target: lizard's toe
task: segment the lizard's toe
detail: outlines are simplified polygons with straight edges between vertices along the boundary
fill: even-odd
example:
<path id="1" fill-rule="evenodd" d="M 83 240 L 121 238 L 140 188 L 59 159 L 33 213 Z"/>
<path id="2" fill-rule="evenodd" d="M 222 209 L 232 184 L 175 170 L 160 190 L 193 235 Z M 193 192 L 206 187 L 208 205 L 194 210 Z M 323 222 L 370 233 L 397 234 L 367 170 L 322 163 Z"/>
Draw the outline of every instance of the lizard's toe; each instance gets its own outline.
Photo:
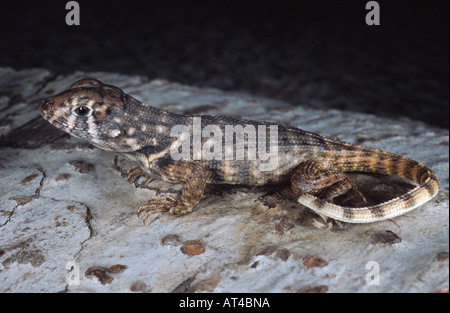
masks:
<path id="1" fill-rule="evenodd" d="M 171 212 L 172 214 L 172 208 L 176 206 L 177 201 L 173 198 L 167 195 L 166 199 L 161 199 L 157 197 L 151 197 L 146 205 L 140 207 L 137 212 L 138 218 L 143 220 L 145 225 L 145 223 L 149 216 L 155 213 L 162 212 Z"/>
<path id="2" fill-rule="evenodd" d="M 133 183 L 139 178 L 144 175 L 144 172 L 140 167 L 136 166 L 132 166 L 127 172 L 127 178 L 129 183 Z"/>
<path id="3" fill-rule="evenodd" d="M 155 178 L 147 174 L 143 169 L 138 166 L 132 166 L 127 172 L 127 178 L 129 183 L 135 185 L 135 187 L 142 187 L 140 188 L 146 187 L 149 183 L 155 179 Z M 144 177 L 144 179 L 139 184 L 138 180 L 142 177 Z"/>

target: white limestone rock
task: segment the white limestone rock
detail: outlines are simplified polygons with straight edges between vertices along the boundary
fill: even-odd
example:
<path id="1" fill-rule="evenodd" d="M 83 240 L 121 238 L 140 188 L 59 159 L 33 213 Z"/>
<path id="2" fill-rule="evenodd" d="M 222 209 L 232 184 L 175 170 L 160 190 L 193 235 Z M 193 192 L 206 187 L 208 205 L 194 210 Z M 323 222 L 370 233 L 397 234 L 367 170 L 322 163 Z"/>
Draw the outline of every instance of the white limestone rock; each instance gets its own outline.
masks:
<path id="1" fill-rule="evenodd" d="M 293 201 L 275 197 L 273 207 L 265 204 L 267 190 L 263 188 L 220 186 L 209 191 L 194 212 L 176 219 L 164 214 L 152 215 L 145 226 L 136 216 L 136 210 L 151 196 L 177 195 L 181 187 L 157 181 L 152 182 L 148 189 L 136 188 L 125 180 L 114 164 L 114 154 L 94 148 L 77 139 L 64 136 L 51 143 L 43 142 L 30 149 L 8 143 L 0 147 L 0 257 L 0 291 L 9 292 L 25 291 L 34 292 L 162 292 L 179 291 L 212 292 L 431 292 L 448 290 L 448 261 L 449 205 L 448 200 L 449 140 L 448 131 L 405 119 L 395 120 L 337 110 L 319 111 L 290 106 L 286 103 L 244 94 L 223 92 L 219 90 L 186 86 L 161 80 L 149 81 L 145 78 L 107 73 L 89 73 L 77 72 L 72 75 L 53 77 L 45 70 L 16 71 L 0 68 L 0 86 L 23 96 L 26 100 L 0 111 L 0 120 L 7 118 L 8 131 L 4 133 L 13 136 L 17 129 L 38 115 L 37 107 L 28 103 L 63 90 L 76 80 L 85 77 L 95 77 L 106 83 L 117 85 L 131 95 L 154 106 L 180 113 L 237 115 L 256 120 L 275 120 L 328 136 L 339 136 L 342 140 L 403 155 L 424 163 L 435 171 L 441 182 L 441 191 L 434 200 L 417 209 L 394 220 L 370 224 L 347 224 L 345 229 L 322 230 L 313 226 L 314 213 Z M 73 260 L 79 267 L 79 285 L 66 280 L 66 263 Z M 370 284 L 372 264 L 379 264 L 379 285 Z M 118 165 L 124 170 L 132 164 L 120 158 Z M 383 194 L 384 178 L 380 178 L 381 183 L 374 186 Z M 21 121 L 16 123 L 14 112 L 17 108 Z M 8 102 L 7 96 L 0 99 Z"/>

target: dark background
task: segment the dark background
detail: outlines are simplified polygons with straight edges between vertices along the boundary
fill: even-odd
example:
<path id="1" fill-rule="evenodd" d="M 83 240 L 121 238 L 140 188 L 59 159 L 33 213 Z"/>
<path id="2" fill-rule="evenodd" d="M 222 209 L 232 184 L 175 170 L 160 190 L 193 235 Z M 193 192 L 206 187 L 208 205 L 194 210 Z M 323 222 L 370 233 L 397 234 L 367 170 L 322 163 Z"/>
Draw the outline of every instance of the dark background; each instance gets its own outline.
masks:
<path id="1" fill-rule="evenodd" d="M 449 128 L 449 16 L 448 0 L 412 1 L 379 0 L 381 11 L 381 26 L 370 26 L 365 25 L 366 1 L 353 0 L 339 1 L 158 1 L 95 1 L 79 0 L 81 11 L 81 26 L 66 26 L 65 21 L 67 1 L 42 1 L 0 0 L 0 65 L 20 69 L 39 67 L 48 69 L 58 75 L 78 71 L 103 71 L 143 75 L 151 78 L 162 78 L 189 85 L 208 86 L 233 91 L 240 91 L 287 101 L 292 104 L 324 109 L 336 108 L 344 110 L 363 112 L 395 118 L 406 117 L 438 127 Z"/>

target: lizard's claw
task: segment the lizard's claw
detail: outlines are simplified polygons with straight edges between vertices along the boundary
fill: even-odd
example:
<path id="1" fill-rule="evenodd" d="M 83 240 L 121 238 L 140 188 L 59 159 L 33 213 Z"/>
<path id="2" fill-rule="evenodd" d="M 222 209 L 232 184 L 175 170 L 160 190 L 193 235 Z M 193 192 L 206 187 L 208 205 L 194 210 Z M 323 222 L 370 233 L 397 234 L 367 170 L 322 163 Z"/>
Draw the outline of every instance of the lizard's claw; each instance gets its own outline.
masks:
<path id="1" fill-rule="evenodd" d="M 146 205 L 140 207 L 137 212 L 138 218 L 143 220 L 144 224 L 150 215 L 151 215 L 158 212 L 163 212 L 172 211 L 172 208 L 176 206 L 177 204 L 177 200 L 167 195 L 166 199 L 161 199 L 157 197 L 151 197 Z"/>
<path id="2" fill-rule="evenodd" d="M 328 217 L 328 216 L 322 214 L 316 213 L 324 220 L 322 221 L 317 220 L 319 219 L 313 218 L 312 223 L 315 227 L 321 229 L 325 229 L 329 230 L 332 228 L 333 224 L 333 220 Z"/>
<path id="3" fill-rule="evenodd" d="M 317 213 L 322 219 L 323 220 L 319 220 L 315 218 L 313 218 L 312 223 L 316 228 L 323 229 L 331 230 L 333 226 L 333 224 L 336 224 L 340 229 L 344 229 L 346 228 L 344 223 L 338 220 L 334 219 L 331 218 L 325 215 Z"/>
<path id="4" fill-rule="evenodd" d="M 352 189 L 361 200 L 366 204 L 368 203 L 368 202 L 365 196 L 355 187 Z"/>
<path id="5" fill-rule="evenodd" d="M 127 172 L 127 178 L 129 183 L 132 184 L 134 183 L 136 187 L 144 187 L 148 185 L 154 178 L 147 174 L 141 167 L 137 166 L 132 166 Z M 138 184 L 137 182 L 141 177 L 145 177 L 142 183 Z"/>

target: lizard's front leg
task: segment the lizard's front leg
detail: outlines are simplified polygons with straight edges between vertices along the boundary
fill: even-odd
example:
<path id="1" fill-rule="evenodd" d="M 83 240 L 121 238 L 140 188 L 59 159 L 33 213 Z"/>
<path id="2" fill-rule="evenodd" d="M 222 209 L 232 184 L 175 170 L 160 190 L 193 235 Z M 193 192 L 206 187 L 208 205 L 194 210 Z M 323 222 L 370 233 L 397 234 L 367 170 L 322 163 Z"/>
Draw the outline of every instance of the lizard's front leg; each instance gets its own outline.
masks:
<path id="1" fill-rule="evenodd" d="M 201 165 L 193 163 L 182 163 L 176 164 L 172 162 L 161 167 L 161 172 L 169 181 L 176 182 L 183 182 L 185 183 L 182 196 L 177 200 L 167 196 L 166 200 L 152 197 L 147 204 L 139 208 L 138 212 L 138 216 L 145 221 L 152 213 L 168 211 L 173 215 L 183 215 L 191 212 L 200 201 L 205 190 L 207 178 L 207 172 Z"/>

